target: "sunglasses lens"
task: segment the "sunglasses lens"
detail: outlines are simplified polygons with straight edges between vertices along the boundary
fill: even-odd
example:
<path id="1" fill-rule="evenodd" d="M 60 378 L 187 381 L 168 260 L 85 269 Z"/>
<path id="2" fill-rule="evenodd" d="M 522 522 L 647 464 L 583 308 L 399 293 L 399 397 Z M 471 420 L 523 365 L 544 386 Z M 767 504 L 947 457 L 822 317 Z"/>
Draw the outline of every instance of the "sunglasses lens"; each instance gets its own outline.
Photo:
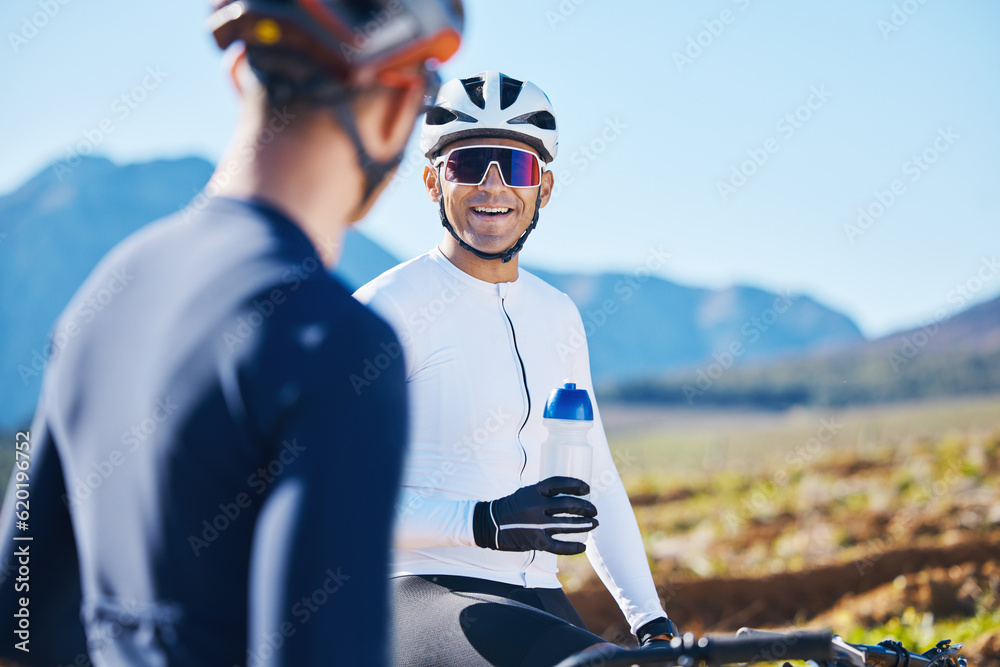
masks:
<path id="1" fill-rule="evenodd" d="M 474 185 L 480 183 L 489 164 L 490 152 L 488 148 L 471 148 L 457 149 L 451 152 L 445 166 L 444 180 L 459 184 Z"/>
<path id="2" fill-rule="evenodd" d="M 522 187 L 535 186 L 539 185 L 540 173 L 536 157 L 530 153 L 507 149 L 505 159 L 498 160 L 501 166 L 501 171 L 507 184 L 513 187 Z"/>
<path id="3" fill-rule="evenodd" d="M 495 162 L 499 165 L 504 182 L 511 187 L 528 187 L 537 186 L 540 182 L 540 166 L 535 155 L 529 152 L 498 146 L 492 147 L 472 147 L 455 149 L 450 154 L 445 166 L 444 178 L 449 182 L 468 185 L 476 185 L 481 183 L 490 164 Z"/>

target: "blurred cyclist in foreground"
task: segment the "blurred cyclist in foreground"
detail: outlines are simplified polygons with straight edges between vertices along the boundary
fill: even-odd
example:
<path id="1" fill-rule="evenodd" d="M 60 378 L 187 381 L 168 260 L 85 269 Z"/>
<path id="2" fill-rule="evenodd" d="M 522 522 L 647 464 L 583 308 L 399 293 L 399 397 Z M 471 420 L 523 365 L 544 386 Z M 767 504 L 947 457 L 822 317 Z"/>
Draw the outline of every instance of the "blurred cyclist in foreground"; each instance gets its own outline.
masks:
<path id="1" fill-rule="evenodd" d="M 491 71 L 446 83 L 425 118 L 420 146 L 430 163 L 423 171 L 424 185 L 447 231 L 436 249 L 386 272 L 355 293 L 393 325 L 402 342 L 412 403 L 410 442 L 400 503 L 392 567 L 394 666 L 550 665 L 603 639 L 587 631 L 557 579 L 557 555 L 585 551 L 642 645 L 670 638 L 677 630 L 661 608 L 631 505 L 616 470 L 596 407 L 589 439 L 594 451 L 592 485 L 569 477 L 540 478 L 540 448 L 547 435 L 542 416 L 548 393 L 569 378 L 593 394 L 586 337 L 579 313 L 570 298 L 518 266 L 519 253 L 551 195 L 554 175 L 544 167 L 557 156 L 556 120 L 548 97 L 534 84 Z M 557 538 L 564 533 L 589 533 L 586 545 Z"/>
<path id="2" fill-rule="evenodd" d="M 26 463 L 16 467 L 3 508 L 0 561 L 13 569 L 0 585 L 0 653 L 26 665 L 271 665 L 383 664 L 388 612 L 387 567 L 391 517 L 405 442 L 405 374 L 399 360 L 385 366 L 378 386 L 356 393 L 348 377 L 398 344 L 391 330 L 322 268 L 334 265 L 344 231 L 368 211 L 399 159 L 425 98 L 438 81 L 425 62 L 447 60 L 458 48 L 463 19 L 459 0 L 380 1 L 217 1 L 209 22 L 220 48 L 233 48 L 233 77 L 243 104 L 238 128 L 207 192 L 185 211 L 147 226 L 114 248 L 89 276 L 55 326 L 75 328 L 47 368 L 30 436 L 17 438 Z M 82 305 L 116 279 L 119 290 L 93 321 L 79 323 L 72 317 Z M 22 565 L 31 572 L 23 587 L 15 574 Z M 15 506 L 20 491 L 31 503 Z"/>

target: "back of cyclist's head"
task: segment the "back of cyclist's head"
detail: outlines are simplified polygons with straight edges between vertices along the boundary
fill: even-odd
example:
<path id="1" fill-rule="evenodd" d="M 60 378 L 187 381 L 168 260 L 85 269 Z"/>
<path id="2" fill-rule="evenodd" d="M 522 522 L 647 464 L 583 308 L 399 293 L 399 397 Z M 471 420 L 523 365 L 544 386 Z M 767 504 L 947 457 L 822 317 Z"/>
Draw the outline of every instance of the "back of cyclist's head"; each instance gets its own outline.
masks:
<path id="1" fill-rule="evenodd" d="M 279 107 L 330 107 L 371 89 L 404 85 L 419 77 L 429 81 L 433 76 L 427 68 L 429 62 L 447 60 L 458 48 L 464 20 L 461 0 L 213 0 L 209 26 L 220 48 L 227 49 L 234 45 L 245 49 L 247 64 L 264 91 L 269 105 Z"/>
<path id="2" fill-rule="evenodd" d="M 438 78 L 430 63 L 446 61 L 457 50 L 464 21 L 461 0 L 214 0 L 209 26 L 220 48 L 241 48 L 247 57 L 237 56 L 237 79 L 252 78 L 258 82 L 244 106 L 249 123 L 261 133 L 275 111 L 300 116 L 295 122 L 298 127 L 323 130 L 329 113 L 353 145 L 363 176 L 362 198 L 351 219 L 356 220 L 369 209 L 385 181 L 402 159 L 405 144 L 421 107 L 421 96 L 436 94 Z M 362 138 L 366 132 L 375 144 Z"/>

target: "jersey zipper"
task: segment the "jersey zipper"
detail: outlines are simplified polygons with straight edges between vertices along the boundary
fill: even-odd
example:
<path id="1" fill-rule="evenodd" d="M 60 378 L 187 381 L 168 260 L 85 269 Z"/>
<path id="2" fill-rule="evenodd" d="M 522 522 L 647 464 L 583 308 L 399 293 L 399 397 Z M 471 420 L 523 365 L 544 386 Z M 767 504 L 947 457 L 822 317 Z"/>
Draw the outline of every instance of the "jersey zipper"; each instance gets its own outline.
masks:
<path id="1" fill-rule="evenodd" d="M 527 459 L 526 451 L 521 440 L 521 434 L 530 416 L 531 406 L 530 393 L 528 387 L 525 367 L 517 344 L 516 333 L 513 323 L 505 306 L 505 298 L 501 295 L 500 304 L 508 324 L 515 353 L 517 357 L 521 372 L 522 385 L 527 408 L 522 423 L 517 432 L 517 442 L 521 451 L 522 463 L 519 473 L 519 481 L 523 487 L 523 473 L 526 467 Z M 527 567 L 534 561 L 535 551 L 530 551 L 527 559 L 522 566 L 522 579 L 527 586 L 526 573 Z"/>

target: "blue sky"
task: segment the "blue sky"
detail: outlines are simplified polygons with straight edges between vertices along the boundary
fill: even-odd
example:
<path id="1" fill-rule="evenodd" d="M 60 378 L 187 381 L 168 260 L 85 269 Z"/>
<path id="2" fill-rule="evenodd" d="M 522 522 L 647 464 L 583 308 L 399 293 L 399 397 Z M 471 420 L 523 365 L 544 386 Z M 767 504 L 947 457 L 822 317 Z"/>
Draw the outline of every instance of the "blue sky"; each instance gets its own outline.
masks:
<path id="1" fill-rule="evenodd" d="M 738 283 L 804 292 L 852 316 L 870 337 L 913 325 L 1000 294 L 1000 277 L 990 260 L 1000 252 L 1000 4 L 986 0 L 845 0 L 823 3 L 788 0 L 715 0 L 700 2 L 612 2 L 608 0 L 467 1 L 468 36 L 458 56 L 443 68 L 446 78 L 494 68 L 539 84 L 552 98 L 560 129 L 560 153 L 552 167 L 561 185 L 523 253 L 522 262 L 564 272 L 632 271 L 646 264 L 654 249 L 671 253 L 659 274 L 678 283 L 715 287 Z M 215 161 L 225 147 L 236 116 L 236 100 L 221 67 L 221 56 L 203 29 L 208 3 L 197 0 L 160 1 L 6 0 L 0 8 L 3 152 L 0 193 L 8 192 L 90 136 L 101 153 L 121 162 L 194 154 Z M 422 162 L 413 144 L 400 175 L 361 229 L 404 260 L 425 251 L 441 239 L 436 210 L 427 200 L 417 179 Z"/>

